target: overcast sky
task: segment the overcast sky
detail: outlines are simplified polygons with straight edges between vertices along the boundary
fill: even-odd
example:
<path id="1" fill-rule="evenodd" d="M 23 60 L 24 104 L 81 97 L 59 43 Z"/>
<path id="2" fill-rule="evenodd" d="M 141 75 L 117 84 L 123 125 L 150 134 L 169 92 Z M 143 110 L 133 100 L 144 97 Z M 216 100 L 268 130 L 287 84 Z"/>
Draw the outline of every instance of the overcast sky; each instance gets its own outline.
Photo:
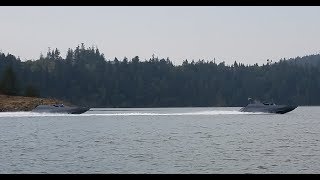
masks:
<path id="1" fill-rule="evenodd" d="M 274 6 L 266 7 L 260 6 L 194 6 L 163 6 L 159 7 L 153 6 L 101 6 L 73 6 L 57 6 L 53 7 L 45 6 L 33 6 L 19 7 L 1 6 L 0 11 L 0 51 L 18 56 L 23 60 L 30 59 L 38 59 L 41 53 L 46 54 L 48 47 L 60 49 L 63 58 L 68 48 L 74 48 L 79 44 L 84 43 L 87 47 L 93 45 L 98 47 L 100 52 L 104 53 L 106 58 L 112 60 L 116 57 L 122 60 L 124 56 L 131 58 L 137 55 L 141 60 L 148 59 L 154 54 L 160 58 L 168 57 L 176 64 L 181 64 L 184 59 L 197 61 L 199 59 L 211 60 L 215 58 L 217 62 L 225 61 L 228 65 L 235 61 L 247 64 L 266 63 L 267 58 L 277 62 L 280 58 L 287 58 L 312 54 L 318 54 L 320 50 L 320 7 Z"/>

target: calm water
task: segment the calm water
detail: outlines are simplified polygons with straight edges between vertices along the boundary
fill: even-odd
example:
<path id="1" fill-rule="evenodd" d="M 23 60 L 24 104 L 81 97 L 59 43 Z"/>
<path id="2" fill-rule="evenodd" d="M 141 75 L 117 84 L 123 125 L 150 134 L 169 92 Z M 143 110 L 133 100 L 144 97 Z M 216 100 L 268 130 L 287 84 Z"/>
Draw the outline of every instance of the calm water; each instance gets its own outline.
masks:
<path id="1" fill-rule="evenodd" d="M 0 113 L 0 173 L 320 173 L 320 107 L 299 107 L 293 111 L 283 115 L 244 113 L 238 112 L 239 108 L 164 108 L 142 109 L 93 109 L 81 115 L 59 115 L 30 113 L 26 112 L 8 113 Z"/>

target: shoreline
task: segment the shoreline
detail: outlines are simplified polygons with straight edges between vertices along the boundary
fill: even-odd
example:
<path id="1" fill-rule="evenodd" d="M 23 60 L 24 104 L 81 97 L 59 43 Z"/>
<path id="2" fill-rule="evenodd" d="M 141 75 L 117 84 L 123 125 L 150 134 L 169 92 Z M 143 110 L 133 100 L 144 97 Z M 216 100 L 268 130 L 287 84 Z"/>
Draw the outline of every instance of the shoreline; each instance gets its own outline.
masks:
<path id="1" fill-rule="evenodd" d="M 71 105 L 70 103 L 60 100 L 52 98 L 29 97 L 23 96 L 13 96 L 0 94 L 0 112 L 22 112 L 29 111 L 33 110 L 36 106 L 41 105 L 63 104 L 67 105 Z"/>

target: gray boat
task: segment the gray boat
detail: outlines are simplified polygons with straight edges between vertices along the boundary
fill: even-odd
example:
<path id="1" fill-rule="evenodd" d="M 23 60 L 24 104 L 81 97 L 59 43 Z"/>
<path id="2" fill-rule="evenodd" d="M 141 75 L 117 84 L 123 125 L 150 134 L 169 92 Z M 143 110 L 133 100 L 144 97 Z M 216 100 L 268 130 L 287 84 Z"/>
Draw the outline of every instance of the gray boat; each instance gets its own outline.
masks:
<path id="1" fill-rule="evenodd" d="M 89 110 L 90 108 L 85 107 L 67 106 L 66 106 L 62 104 L 56 104 L 52 105 L 39 105 L 30 112 L 47 113 L 55 113 L 72 114 L 81 114 Z"/>
<path id="2" fill-rule="evenodd" d="M 297 106 L 289 105 L 277 105 L 274 103 L 270 103 L 266 102 L 262 103 L 261 102 L 257 100 L 252 100 L 250 97 L 249 100 L 249 104 L 246 106 L 240 109 L 241 112 L 257 112 L 270 113 L 283 114 L 291 111 L 298 107 Z"/>

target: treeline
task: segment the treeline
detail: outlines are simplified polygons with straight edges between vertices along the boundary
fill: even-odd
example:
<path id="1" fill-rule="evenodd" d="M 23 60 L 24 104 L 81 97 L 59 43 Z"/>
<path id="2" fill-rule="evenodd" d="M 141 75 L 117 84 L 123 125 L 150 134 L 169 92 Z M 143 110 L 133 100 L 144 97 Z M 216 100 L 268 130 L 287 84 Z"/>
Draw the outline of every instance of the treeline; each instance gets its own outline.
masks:
<path id="1" fill-rule="evenodd" d="M 304 105 L 320 105 L 320 63 L 320 55 L 305 56 L 273 63 L 269 61 L 262 66 L 254 65 L 246 65 L 235 62 L 231 65 L 227 65 L 223 62 L 208 61 L 200 60 L 196 62 L 185 60 L 182 65 L 173 65 L 170 59 L 159 59 L 155 57 L 141 61 L 139 57 L 107 60 L 98 48 L 92 47 L 86 48 L 83 44 L 73 49 L 69 49 L 65 58 L 62 58 L 58 49 L 51 50 L 37 60 L 22 61 L 14 55 L 0 53 L 0 92 L 5 93 L 12 93 L 18 95 L 49 97 L 57 98 L 74 104 L 95 107 L 148 107 L 223 106 L 242 106 L 246 104 L 248 96 L 262 100 L 272 100 L 277 103 Z M 312 63 L 308 64 L 307 58 L 312 59 Z"/>

